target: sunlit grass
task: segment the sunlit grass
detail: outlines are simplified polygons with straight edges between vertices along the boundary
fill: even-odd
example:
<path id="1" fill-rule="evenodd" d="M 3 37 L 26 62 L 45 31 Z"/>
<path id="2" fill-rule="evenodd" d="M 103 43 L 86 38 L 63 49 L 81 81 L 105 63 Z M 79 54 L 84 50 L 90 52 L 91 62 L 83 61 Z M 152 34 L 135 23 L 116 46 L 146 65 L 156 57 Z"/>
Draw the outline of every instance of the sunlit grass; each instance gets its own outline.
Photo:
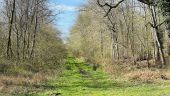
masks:
<path id="1" fill-rule="evenodd" d="M 66 70 L 63 75 L 59 78 L 55 78 L 55 79 L 44 84 L 41 86 L 45 89 L 43 91 L 37 92 L 33 92 L 28 95 L 32 96 L 49 96 L 55 94 L 61 94 L 58 96 L 160 96 L 168 94 L 170 94 L 170 84 L 164 83 L 166 84 L 139 84 L 117 81 L 115 79 L 115 81 L 109 78 L 109 75 L 107 75 L 100 71 L 92 71 L 92 69 L 86 65 L 79 64 L 82 66 L 79 66 L 85 68 L 86 74 L 82 74 L 79 72 L 79 68 L 74 67 L 74 69 L 70 70 Z M 77 62 L 73 59 L 69 59 L 67 63 L 69 63 L 74 64 L 70 67 L 73 67 L 75 62 Z"/>

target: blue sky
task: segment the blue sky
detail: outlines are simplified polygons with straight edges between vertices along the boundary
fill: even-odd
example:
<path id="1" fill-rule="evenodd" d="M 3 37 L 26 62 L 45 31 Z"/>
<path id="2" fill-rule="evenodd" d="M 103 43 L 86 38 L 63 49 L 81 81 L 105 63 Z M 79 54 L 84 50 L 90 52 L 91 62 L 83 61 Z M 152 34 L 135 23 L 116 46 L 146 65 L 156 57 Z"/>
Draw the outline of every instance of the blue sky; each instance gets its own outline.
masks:
<path id="1" fill-rule="evenodd" d="M 74 24 L 76 20 L 76 18 L 78 14 L 78 9 L 81 5 L 85 4 L 86 0 L 50 0 L 49 5 L 49 6 L 52 10 L 58 12 L 55 10 L 61 10 L 61 14 L 60 15 L 56 17 L 56 21 L 54 22 L 59 30 L 60 30 L 62 34 L 62 38 L 65 39 L 69 36 L 69 32 L 71 28 Z"/>

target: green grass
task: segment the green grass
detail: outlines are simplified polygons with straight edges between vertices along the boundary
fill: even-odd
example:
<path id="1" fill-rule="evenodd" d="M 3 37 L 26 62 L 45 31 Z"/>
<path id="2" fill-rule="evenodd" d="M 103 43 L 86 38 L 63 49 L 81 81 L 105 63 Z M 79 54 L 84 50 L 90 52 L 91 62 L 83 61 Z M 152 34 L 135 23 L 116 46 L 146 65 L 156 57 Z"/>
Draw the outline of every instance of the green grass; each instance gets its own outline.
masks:
<path id="1" fill-rule="evenodd" d="M 165 83 L 159 84 L 135 84 L 126 82 L 122 82 L 110 79 L 109 77 L 110 76 L 105 74 L 101 71 L 92 71 L 92 68 L 80 62 L 81 63 L 76 63 L 76 60 L 73 58 L 69 58 L 67 61 L 67 66 L 71 67 L 73 69 L 71 70 L 66 70 L 61 77 L 60 77 L 41 85 L 38 85 L 43 89 L 42 91 L 29 93 L 29 95 L 27 96 L 52 96 L 52 94 L 56 94 L 58 93 L 62 94 L 58 96 L 162 96 L 168 94 L 170 94 L 170 84 Z M 85 74 L 82 74 L 78 71 L 83 67 L 85 70 Z M 75 67 L 77 66 L 74 64 L 79 64 L 79 67 Z"/>

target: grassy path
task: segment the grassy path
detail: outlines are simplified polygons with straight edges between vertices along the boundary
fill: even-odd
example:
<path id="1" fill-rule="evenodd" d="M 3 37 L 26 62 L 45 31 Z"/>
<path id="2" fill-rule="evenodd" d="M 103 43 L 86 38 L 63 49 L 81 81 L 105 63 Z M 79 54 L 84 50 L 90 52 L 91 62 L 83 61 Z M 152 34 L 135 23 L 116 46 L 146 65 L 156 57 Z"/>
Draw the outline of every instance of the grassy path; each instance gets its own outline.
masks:
<path id="1" fill-rule="evenodd" d="M 35 93 L 30 93 L 30 96 L 164 96 L 166 94 L 170 94 L 170 84 L 140 84 L 136 85 L 132 84 L 126 82 L 126 83 L 114 81 L 110 79 L 109 80 L 109 76 L 100 71 L 92 71 L 92 68 L 89 66 L 79 62 L 72 58 L 69 58 L 67 62 L 68 63 L 67 67 L 71 70 L 66 70 L 63 75 L 59 78 L 57 78 L 54 80 L 50 81 L 43 85 L 44 89 L 43 91 Z"/>

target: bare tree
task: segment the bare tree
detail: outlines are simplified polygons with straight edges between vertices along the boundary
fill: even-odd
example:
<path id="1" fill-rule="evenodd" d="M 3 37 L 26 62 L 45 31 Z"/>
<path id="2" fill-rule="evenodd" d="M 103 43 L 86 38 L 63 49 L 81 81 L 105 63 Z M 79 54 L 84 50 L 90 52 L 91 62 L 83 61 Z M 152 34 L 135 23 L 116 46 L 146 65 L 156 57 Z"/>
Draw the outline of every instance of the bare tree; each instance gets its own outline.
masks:
<path id="1" fill-rule="evenodd" d="M 15 12 L 16 8 L 15 10 L 16 2 L 16 0 L 13 0 L 12 4 L 12 8 L 8 7 L 11 5 L 11 2 L 7 0 L 6 2 L 7 8 L 11 8 L 7 10 L 9 13 L 7 13 L 12 16 L 8 18 L 10 19 L 9 22 L 9 27 L 8 36 L 7 49 L 7 57 L 12 57 L 13 51 L 12 53 L 12 48 L 11 41 L 12 43 L 11 38 L 12 32 L 14 17 Z M 11 13 L 12 14 L 10 14 L 10 13 Z"/>

